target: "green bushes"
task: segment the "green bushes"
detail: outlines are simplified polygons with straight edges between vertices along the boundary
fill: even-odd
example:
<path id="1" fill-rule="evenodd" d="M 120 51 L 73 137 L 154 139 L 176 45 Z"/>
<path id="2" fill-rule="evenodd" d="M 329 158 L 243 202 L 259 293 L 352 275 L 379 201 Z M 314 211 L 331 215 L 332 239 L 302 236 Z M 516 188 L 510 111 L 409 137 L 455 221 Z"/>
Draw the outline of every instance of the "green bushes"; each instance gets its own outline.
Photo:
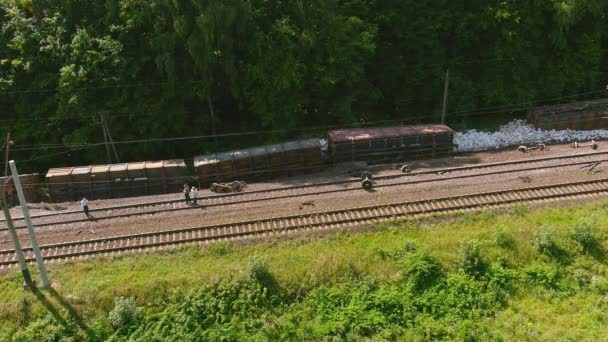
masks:
<path id="1" fill-rule="evenodd" d="M 506 231 L 504 226 L 497 226 L 499 227 L 495 227 L 495 232 L 494 230 L 493 237 L 494 243 L 498 246 L 503 248 L 507 248 L 511 247 L 513 242 L 511 237 Z"/>
<path id="2" fill-rule="evenodd" d="M 444 272 L 442 267 L 437 259 L 427 251 L 423 249 L 412 252 L 406 254 L 401 261 L 403 275 L 406 282 L 410 286 L 416 291 L 419 291 L 427 288 L 435 284 L 444 277 Z"/>
<path id="3" fill-rule="evenodd" d="M 26 328 L 17 332 L 11 336 L 10 340 L 16 342 L 52 341 L 61 341 L 68 342 L 80 340 L 85 337 L 73 333 L 73 322 L 61 322 L 50 314 L 45 317 L 37 320 L 28 325 Z"/>
<path id="4" fill-rule="evenodd" d="M 553 253 L 556 249 L 556 245 L 554 239 L 553 240 L 554 231 L 552 227 L 546 225 L 542 225 L 536 232 L 534 240 L 534 244 L 540 253 L 549 255 Z"/>
<path id="5" fill-rule="evenodd" d="M 137 318 L 138 310 L 137 305 L 134 298 L 126 298 L 120 297 L 115 300 L 115 306 L 113 310 L 109 312 L 108 318 L 109 322 L 115 329 L 119 329 L 127 327 L 135 322 Z"/>
<path id="6" fill-rule="evenodd" d="M 479 240 L 471 240 L 464 243 L 462 245 L 459 252 L 458 258 L 460 270 L 464 273 L 472 276 L 476 276 L 480 275 L 483 271 L 483 263 L 481 259 L 480 244 Z"/>
<path id="7" fill-rule="evenodd" d="M 583 250 L 588 251 L 592 251 L 598 247 L 598 243 L 594 233 L 595 226 L 595 222 L 587 220 L 588 221 L 582 221 L 576 224 L 573 228 L 570 233 L 571 238 L 582 246 Z"/>

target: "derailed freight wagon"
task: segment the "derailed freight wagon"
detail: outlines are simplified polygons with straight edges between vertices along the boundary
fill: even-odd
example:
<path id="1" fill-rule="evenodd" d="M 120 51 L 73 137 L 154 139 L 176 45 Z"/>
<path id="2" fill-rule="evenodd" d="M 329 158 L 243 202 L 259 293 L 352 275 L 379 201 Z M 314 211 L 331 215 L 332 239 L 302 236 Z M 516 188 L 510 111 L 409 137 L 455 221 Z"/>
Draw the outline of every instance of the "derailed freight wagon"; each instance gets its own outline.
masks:
<path id="1" fill-rule="evenodd" d="M 536 107 L 529 110 L 528 115 L 528 119 L 535 127 L 546 130 L 554 129 L 559 130 L 565 129 L 582 130 L 604 129 L 608 128 L 608 98 L 602 100 L 584 101 L 566 104 Z"/>
<path id="2" fill-rule="evenodd" d="M 39 201 L 40 197 L 40 183 L 41 175 L 37 173 L 33 174 L 24 174 L 19 176 L 22 187 L 26 201 L 30 203 Z M 17 205 L 18 201 L 18 197 L 14 183 L 14 182 L 11 176 L 7 177 L 0 177 L 0 192 L 6 191 L 6 198 L 10 206 L 11 205 Z"/>
<path id="3" fill-rule="evenodd" d="M 76 201 L 84 197 L 91 199 L 115 198 L 178 192 L 181 190 L 180 185 L 191 180 L 187 175 L 185 161 L 179 160 L 125 163 L 119 164 L 72 167 L 50 169 L 46 176 L 51 200 L 55 202 L 66 201 Z"/>
<path id="4" fill-rule="evenodd" d="M 248 180 L 263 179 L 321 171 L 324 165 L 324 161 L 321 149 L 320 139 L 308 139 L 244 149 L 194 157 L 194 165 L 201 185 L 205 186 L 213 182 L 225 182 L 237 180 Z"/>
<path id="5" fill-rule="evenodd" d="M 377 128 L 366 128 L 333 130 L 328 132 L 328 141 L 331 158 L 335 162 L 346 162 L 363 161 L 373 164 L 378 164 L 408 161 L 406 160 L 433 158 L 449 155 L 453 149 L 453 130 L 447 126 L 434 124 L 435 125 L 419 125 Z"/>

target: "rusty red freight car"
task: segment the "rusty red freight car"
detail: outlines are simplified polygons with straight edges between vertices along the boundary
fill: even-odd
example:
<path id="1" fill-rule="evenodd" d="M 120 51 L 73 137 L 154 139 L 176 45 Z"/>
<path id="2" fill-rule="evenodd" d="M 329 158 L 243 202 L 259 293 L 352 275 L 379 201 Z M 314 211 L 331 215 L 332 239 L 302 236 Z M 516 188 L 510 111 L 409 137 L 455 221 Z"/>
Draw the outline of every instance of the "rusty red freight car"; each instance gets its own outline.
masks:
<path id="1" fill-rule="evenodd" d="M 332 160 L 336 162 L 365 161 L 374 164 L 397 162 L 415 159 L 430 158 L 448 155 L 453 150 L 453 130 L 445 125 L 434 124 L 430 125 L 417 125 L 377 128 L 366 128 L 333 130 L 328 132 L 329 149 Z"/>

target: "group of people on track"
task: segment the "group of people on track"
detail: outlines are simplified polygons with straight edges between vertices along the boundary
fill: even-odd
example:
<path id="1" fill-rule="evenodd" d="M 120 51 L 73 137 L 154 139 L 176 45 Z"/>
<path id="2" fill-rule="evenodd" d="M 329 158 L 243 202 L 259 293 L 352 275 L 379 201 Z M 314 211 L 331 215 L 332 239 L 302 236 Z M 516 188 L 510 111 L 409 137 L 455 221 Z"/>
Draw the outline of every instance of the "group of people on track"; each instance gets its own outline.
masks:
<path id="1" fill-rule="evenodd" d="M 197 205 L 198 194 L 198 190 L 197 187 L 193 186 L 190 188 L 188 184 L 184 184 L 183 192 L 185 197 L 185 203 L 188 205 L 192 203 L 193 205 Z"/>
<path id="2" fill-rule="evenodd" d="M 188 184 L 184 184 L 183 191 L 185 199 L 185 203 L 188 205 L 192 204 L 194 205 L 198 205 L 198 188 L 195 186 L 190 187 Z M 91 219 L 92 217 L 89 212 L 89 206 L 88 208 L 89 200 L 84 196 L 80 202 L 80 206 L 87 218 Z"/>

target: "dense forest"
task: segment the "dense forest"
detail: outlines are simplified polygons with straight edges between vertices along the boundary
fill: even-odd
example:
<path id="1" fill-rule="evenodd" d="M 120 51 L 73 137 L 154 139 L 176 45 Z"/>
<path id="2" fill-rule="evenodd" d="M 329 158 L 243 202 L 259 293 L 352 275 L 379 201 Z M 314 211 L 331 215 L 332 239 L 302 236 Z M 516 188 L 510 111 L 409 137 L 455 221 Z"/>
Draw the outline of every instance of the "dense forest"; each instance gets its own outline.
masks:
<path id="1" fill-rule="evenodd" d="M 103 143 L 102 116 L 115 142 L 129 142 L 116 145 L 122 161 L 183 158 L 224 149 L 316 135 L 329 127 L 436 121 L 441 110 L 445 70 L 450 69 L 449 111 L 451 123 L 471 114 L 488 116 L 524 108 L 520 104 L 541 104 L 541 100 L 592 92 L 592 97 L 607 86 L 608 3 L 601 0 L 424 1 L 404 0 L 102 0 L 3 0 L 0 6 L 0 133 L 11 132 L 13 137 L 12 156 L 28 171 L 44 171 L 45 167 L 107 162 Z M 180 140 L 159 140 L 163 138 L 217 136 Z"/>

